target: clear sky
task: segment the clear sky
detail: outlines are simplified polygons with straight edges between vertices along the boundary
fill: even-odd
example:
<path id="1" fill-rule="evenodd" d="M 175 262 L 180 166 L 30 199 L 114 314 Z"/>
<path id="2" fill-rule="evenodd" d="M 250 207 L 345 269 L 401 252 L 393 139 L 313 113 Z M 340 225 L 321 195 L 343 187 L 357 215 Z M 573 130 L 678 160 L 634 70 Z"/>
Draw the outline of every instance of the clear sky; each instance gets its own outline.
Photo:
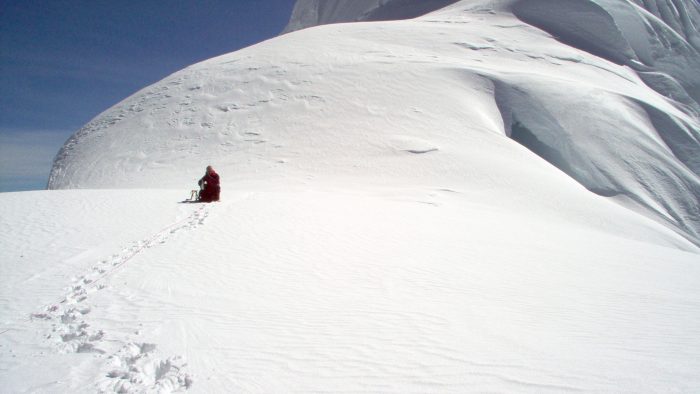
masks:
<path id="1" fill-rule="evenodd" d="M 191 64 L 254 44 L 279 34 L 289 19 L 295 0 L 0 0 L 0 176 L 0 192 L 40 189 L 45 188 L 53 157 L 71 134 L 98 114 L 135 92 Z"/>

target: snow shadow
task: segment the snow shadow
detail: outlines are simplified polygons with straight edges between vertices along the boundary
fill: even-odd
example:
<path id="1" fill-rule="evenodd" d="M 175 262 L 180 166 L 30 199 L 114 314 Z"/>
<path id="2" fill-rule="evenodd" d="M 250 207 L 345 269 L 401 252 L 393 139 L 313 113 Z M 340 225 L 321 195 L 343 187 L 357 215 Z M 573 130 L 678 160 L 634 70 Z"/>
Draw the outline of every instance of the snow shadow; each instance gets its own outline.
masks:
<path id="1" fill-rule="evenodd" d="M 625 39 L 622 33 L 617 27 L 612 17 L 601 7 L 593 2 L 585 0 L 557 0 L 557 8 L 552 7 L 552 0 L 522 0 L 515 3 L 512 10 L 515 16 L 524 22 L 541 29 L 551 34 L 562 43 L 582 50 L 621 65 L 627 64 L 629 59 L 636 58 L 634 52 Z"/>
<path id="2" fill-rule="evenodd" d="M 697 118 L 700 107 L 700 75 L 697 71 L 700 67 L 700 35 L 692 19 L 700 14 L 700 6 L 682 2 L 661 0 L 655 2 L 657 6 L 651 8 L 658 16 L 642 10 L 630 2 L 617 4 L 587 0 L 557 0 L 557 8 L 552 7 L 552 0 L 518 0 L 512 7 L 512 12 L 517 18 L 550 34 L 558 41 L 614 63 L 632 68 L 649 87 L 670 99 L 681 104 L 681 110 Z"/>
<path id="3" fill-rule="evenodd" d="M 655 129 L 659 131 L 659 135 L 675 156 L 679 160 L 691 171 L 696 175 L 700 177 L 700 157 L 698 153 L 700 150 L 700 136 L 688 125 L 679 119 L 673 118 L 668 114 L 642 101 L 636 101 L 646 112 Z"/>
<path id="4" fill-rule="evenodd" d="M 623 97 L 597 92 L 584 92 L 566 97 L 557 96 L 557 89 L 539 86 L 514 86 L 498 80 L 494 82 L 494 96 L 503 120 L 506 135 L 542 158 L 592 192 L 605 197 L 619 197 L 617 201 L 671 228 L 700 247 L 700 182 L 698 178 L 700 143 L 692 131 L 678 120 L 647 104 Z M 605 111 L 589 102 L 602 99 L 609 103 Z M 586 111 L 602 111 L 593 114 Z"/>

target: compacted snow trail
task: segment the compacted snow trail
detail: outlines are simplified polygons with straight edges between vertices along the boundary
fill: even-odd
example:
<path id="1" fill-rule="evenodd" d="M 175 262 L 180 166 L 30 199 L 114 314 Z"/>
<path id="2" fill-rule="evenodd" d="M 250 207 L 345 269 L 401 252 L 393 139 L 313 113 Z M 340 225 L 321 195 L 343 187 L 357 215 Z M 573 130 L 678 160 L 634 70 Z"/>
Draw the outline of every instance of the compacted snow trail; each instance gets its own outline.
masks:
<path id="1" fill-rule="evenodd" d="M 54 296 L 54 301 L 37 311 L 12 319 L 7 310 L 3 311 L 3 317 L 11 318 L 3 322 L 7 328 L 1 332 L 11 338 L 11 333 L 28 329 L 44 333 L 39 335 L 60 354 L 94 354 L 96 362 L 103 357 L 104 370 L 97 386 L 98 391 L 136 392 L 151 391 L 165 392 L 171 390 L 186 389 L 193 381 L 184 371 L 185 364 L 181 357 L 158 358 L 156 354 L 156 344 L 131 341 L 121 341 L 104 328 L 90 319 L 91 314 L 98 308 L 92 300 L 98 291 L 110 290 L 110 279 L 121 270 L 128 267 L 128 263 L 140 263 L 137 258 L 149 249 L 179 238 L 187 231 L 194 230 L 203 225 L 209 214 L 209 206 L 201 204 L 178 207 L 177 216 L 185 215 L 139 241 L 134 241 L 108 257 L 99 259 L 97 263 L 80 270 L 91 251 L 85 251 L 68 259 L 74 266 L 68 267 L 71 274 L 70 285 L 64 288 L 60 297 Z M 71 193 L 74 201 L 65 201 L 57 194 L 45 195 L 37 201 L 41 204 L 45 201 L 59 209 L 72 205 L 91 212 L 95 221 L 102 217 L 110 220 L 115 208 L 119 209 L 123 204 L 113 204 L 112 196 L 105 192 L 87 192 Z M 125 212 L 121 214 L 132 220 L 123 230 L 127 233 L 137 233 L 140 226 L 151 227 L 150 220 L 158 219 L 165 210 L 153 210 L 150 203 L 145 202 L 145 206 L 151 210 L 137 212 L 145 215 L 138 217 Z M 21 223 L 22 216 L 16 214 L 4 216 L 5 224 L 14 231 L 22 233 L 36 225 L 43 227 L 54 219 L 50 212 L 44 212 L 45 216 L 36 215 L 38 222 Z M 76 227 L 99 225 L 88 218 L 88 222 L 72 221 L 56 225 L 65 233 L 70 234 Z M 147 195 L 155 196 L 163 192 L 138 192 L 127 195 L 126 202 Z M 57 246 L 72 239 L 58 233 L 52 243 Z M 11 293 L 3 295 L 9 301 L 7 306 L 21 304 Z M 95 196 L 102 202 L 100 208 L 91 207 Z M 10 194 L 10 202 L 21 194 Z M 38 279 L 43 275 L 35 273 L 31 279 Z M 174 193 L 169 192 L 164 194 L 168 200 Z M 58 283 L 44 282 L 55 288 Z M 51 265 L 46 265 L 48 272 L 55 268 Z M 124 198 L 124 191 L 114 193 Z M 7 238 L 3 243 L 13 245 Z M 53 264 L 66 263 L 59 260 Z M 170 206 L 176 205 L 171 199 Z M 9 256 L 9 261 L 15 256 Z"/>
<path id="2" fill-rule="evenodd" d="M 77 277 L 59 302 L 50 305 L 40 312 L 32 313 L 31 318 L 48 321 L 51 325 L 51 330 L 46 338 L 55 340 L 58 348 L 63 352 L 92 353 L 107 353 L 102 347 L 109 334 L 101 329 L 92 329 L 88 314 L 93 310 L 89 298 L 92 293 L 107 288 L 106 279 L 112 276 L 138 255 L 155 246 L 165 244 L 175 234 L 183 230 L 193 230 L 204 223 L 208 215 L 207 205 L 200 205 L 187 217 L 169 225 L 148 238 L 137 242 L 106 259 L 102 259 L 86 273 Z M 106 375 L 107 379 L 99 383 L 100 390 L 112 390 L 118 392 L 187 388 L 191 383 L 191 378 L 183 371 L 184 365 L 180 357 L 173 357 L 163 360 L 153 357 L 152 353 L 156 348 L 155 344 L 130 342 L 109 357 L 110 370 Z"/>

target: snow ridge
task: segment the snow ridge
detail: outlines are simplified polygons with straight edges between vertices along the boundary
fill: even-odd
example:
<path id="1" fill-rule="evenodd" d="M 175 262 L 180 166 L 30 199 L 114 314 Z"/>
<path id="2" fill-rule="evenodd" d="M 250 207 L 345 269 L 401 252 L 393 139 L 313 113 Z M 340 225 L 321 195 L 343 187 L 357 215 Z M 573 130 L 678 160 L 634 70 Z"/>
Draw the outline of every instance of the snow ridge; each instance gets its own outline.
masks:
<path id="1" fill-rule="evenodd" d="M 298 0 L 295 5 L 289 22 L 282 34 L 310 27 L 326 24 L 347 22 L 395 20 L 415 18 L 454 3 L 459 0 L 355 0 L 351 1 L 339 0 Z"/>

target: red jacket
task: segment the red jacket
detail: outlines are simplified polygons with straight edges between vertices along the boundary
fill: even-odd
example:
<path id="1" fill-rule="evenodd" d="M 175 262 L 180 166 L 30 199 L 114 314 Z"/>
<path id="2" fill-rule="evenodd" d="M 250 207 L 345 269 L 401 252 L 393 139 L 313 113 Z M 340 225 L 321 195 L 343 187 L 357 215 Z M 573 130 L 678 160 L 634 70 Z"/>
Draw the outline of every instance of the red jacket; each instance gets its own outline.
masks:
<path id="1" fill-rule="evenodd" d="M 204 174 L 206 175 L 200 179 L 198 183 L 202 189 L 214 188 L 213 189 L 219 188 L 219 177 L 217 173 L 213 171 L 209 172 L 211 173 Z"/>
<path id="2" fill-rule="evenodd" d="M 213 171 L 207 173 L 204 177 L 199 180 L 199 184 L 202 189 L 199 194 L 199 201 L 208 202 L 215 201 L 219 201 L 220 189 L 219 181 L 219 177 L 217 173 Z"/>

